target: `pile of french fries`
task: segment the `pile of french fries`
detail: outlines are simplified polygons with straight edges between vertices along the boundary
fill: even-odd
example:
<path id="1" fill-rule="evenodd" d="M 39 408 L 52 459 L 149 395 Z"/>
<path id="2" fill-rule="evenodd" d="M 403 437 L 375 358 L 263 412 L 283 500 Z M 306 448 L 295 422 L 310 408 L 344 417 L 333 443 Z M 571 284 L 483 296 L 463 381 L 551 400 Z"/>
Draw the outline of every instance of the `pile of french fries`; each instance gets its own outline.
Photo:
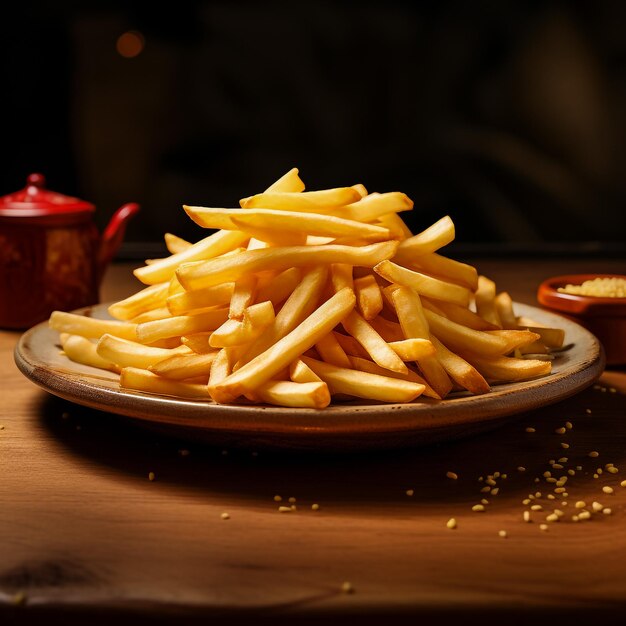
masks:
<path id="1" fill-rule="evenodd" d="M 73 361 L 119 373 L 122 389 L 226 403 L 248 402 L 321 409 L 334 400 L 362 399 L 393 403 L 408 403 L 423 395 L 440 401 L 455 389 L 480 394 L 490 391 L 490 383 L 518 381 L 550 374 L 552 351 L 563 346 L 564 332 L 515 316 L 510 295 L 497 292 L 494 282 L 478 274 L 474 267 L 442 256 L 437 251 L 454 239 L 454 222 L 447 216 L 413 236 L 397 213 L 413 209 L 413 203 L 403 192 L 368 193 L 363 185 L 306 192 L 297 168 L 290 170 L 263 193 L 242 199 L 238 209 L 183 207 L 198 225 L 216 231 L 193 245 L 169 233 L 164 237 L 171 256 L 149 261 L 133 273 L 147 287 L 108 308 L 112 321 L 55 311 L 49 325 L 59 331 L 63 353 Z"/>

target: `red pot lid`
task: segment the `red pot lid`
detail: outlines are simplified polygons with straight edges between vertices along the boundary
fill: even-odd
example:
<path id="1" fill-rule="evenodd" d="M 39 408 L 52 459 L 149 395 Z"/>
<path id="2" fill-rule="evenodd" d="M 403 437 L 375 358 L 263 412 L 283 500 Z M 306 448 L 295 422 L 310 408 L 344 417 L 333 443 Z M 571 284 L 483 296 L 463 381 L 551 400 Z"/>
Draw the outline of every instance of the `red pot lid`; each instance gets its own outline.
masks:
<path id="1" fill-rule="evenodd" d="M 34 173 L 28 176 L 26 187 L 19 191 L 0 197 L 0 216 L 7 217 L 35 218 L 39 217 L 92 212 L 96 209 L 94 205 L 82 200 L 45 189 L 45 178 L 42 174 Z"/>

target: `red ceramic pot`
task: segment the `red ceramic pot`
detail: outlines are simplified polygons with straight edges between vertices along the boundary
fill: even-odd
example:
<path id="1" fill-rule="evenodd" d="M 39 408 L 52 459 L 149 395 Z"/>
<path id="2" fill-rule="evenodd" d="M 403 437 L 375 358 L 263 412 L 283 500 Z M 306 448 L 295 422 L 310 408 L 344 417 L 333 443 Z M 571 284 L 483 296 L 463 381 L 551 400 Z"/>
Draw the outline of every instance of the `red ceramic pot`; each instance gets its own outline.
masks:
<path id="1" fill-rule="evenodd" d="M 613 274 L 579 274 L 553 277 L 545 281 L 540 285 L 537 296 L 539 303 L 546 307 L 557 311 L 584 326 L 599 338 L 605 349 L 607 364 L 615 365 L 626 364 L 626 298 L 587 296 L 559 292 L 558 288 L 570 284 L 579 285 L 588 280 L 592 280 L 596 278 L 619 278 L 626 279 L 626 276 Z"/>
<path id="2" fill-rule="evenodd" d="M 31 174 L 24 189 L 0 198 L 0 327 L 16 329 L 27 328 L 47 318 L 53 310 L 70 310 L 97 303 L 99 299 L 99 286 L 106 267 L 113 257 L 123 239 L 127 220 L 139 210 L 139 205 L 134 203 L 125 204 L 115 213 L 101 237 L 94 223 L 94 206 L 90 203 L 45 189 L 45 178 L 40 174 Z"/>

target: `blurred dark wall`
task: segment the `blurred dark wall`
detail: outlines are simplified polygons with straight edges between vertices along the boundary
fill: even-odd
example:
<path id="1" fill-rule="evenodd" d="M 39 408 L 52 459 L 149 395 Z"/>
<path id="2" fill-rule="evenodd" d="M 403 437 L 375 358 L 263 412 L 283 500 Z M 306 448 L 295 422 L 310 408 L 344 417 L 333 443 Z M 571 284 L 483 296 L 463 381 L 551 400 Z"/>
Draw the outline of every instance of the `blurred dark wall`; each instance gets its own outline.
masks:
<path id="1" fill-rule="evenodd" d="M 446 213 L 455 219 L 459 241 L 531 244 L 542 241 L 626 243 L 626 28 L 626 3 L 616 0 L 577 2 L 388 2 L 336 3 L 211 2 L 199 1 L 168 3 L 109 2 L 21 3 L 3 9 L 1 133 L 5 143 L 0 178 L 0 195 L 19 188 L 30 171 L 45 172 L 51 187 L 95 202 L 101 226 L 122 201 L 137 200 L 144 211 L 129 228 L 128 240 L 160 241 L 165 230 L 196 240 L 202 233 L 180 210 L 181 203 L 236 207 L 238 198 L 261 191 L 291 166 L 298 166 L 309 189 L 364 183 L 371 191 L 405 190 L 416 202 L 410 226 L 418 230 Z M 146 38 L 144 50 L 134 58 L 123 58 L 116 50 L 117 37 L 132 29 Z"/>

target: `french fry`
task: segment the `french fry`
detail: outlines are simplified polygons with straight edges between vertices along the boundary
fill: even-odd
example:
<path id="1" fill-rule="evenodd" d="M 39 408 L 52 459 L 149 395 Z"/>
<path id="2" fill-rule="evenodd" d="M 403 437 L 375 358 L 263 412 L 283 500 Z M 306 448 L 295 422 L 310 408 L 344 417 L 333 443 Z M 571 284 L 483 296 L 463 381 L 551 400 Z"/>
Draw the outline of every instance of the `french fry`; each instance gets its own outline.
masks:
<path id="1" fill-rule="evenodd" d="M 275 320 L 274 309 L 271 302 L 267 301 L 262 303 L 256 304 L 244 309 L 244 313 L 243 320 L 229 319 L 212 333 L 209 339 L 209 346 L 217 348 L 222 348 L 234 346 L 240 346 L 256 340 L 264 331 Z"/>
<path id="2" fill-rule="evenodd" d="M 390 342 L 401 341 L 406 338 L 399 323 L 391 321 L 379 315 L 370 321 L 370 323 L 383 338 L 385 341 Z"/>
<path id="3" fill-rule="evenodd" d="M 165 233 L 164 238 L 166 246 L 168 250 L 171 254 L 176 254 L 185 250 L 191 247 L 192 245 L 191 243 L 173 234 L 169 233 Z"/>
<path id="4" fill-rule="evenodd" d="M 245 209 L 260 208 L 288 211 L 317 212 L 322 213 L 327 212 L 335 207 L 344 206 L 358 201 L 361 197 L 358 191 L 349 187 L 296 193 L 280 193 L 268 192 L 240 200 L 240 206 Z"/>
<path id="5" fill-rule="evenodd" d="M 325 362 L 342 367 L 350 368 L 350 360 L 332 332 L 321 338 L 315 345 L 316 350 Z"/>
<path id="6" fill-rule="evenodd" d="M 132 367 L 142 369 L 147 369 L 151 366 L 174 355 L 189 354 L 191 349 L 182 345 L 177 348 L 168 349 L 149 346 L 144 345 L 135 341 L 130 341 L 108 334 L 104 334 L 100 339 L 95 347 L 97 353 L 101 358 L 114 363 L 121 367 Z"/>
<path id="7" fill-rule="evenodd" d="M 330 403 L 331 397 L 326 383 L 322 382 L 309 382 L 303 383 L 288 381 L 268 381 L 255 389 L 252 396 L 260 400 L 264 403 L 286 407 L 320 409 L 327 407 Z"/>
<path id="8" fill-rule="evenodd" d="M 256 281 L 254 276 L 243 276 L 237 280 L 230 300 L 229 319 L 242 320 L 244 316 L 244 311 L 254 302 L 256 289 Z"/>
<path id="9" fill-rule="evenodd" d="M 151 343 L 160 339 L 175 337 L 216 329 L 228 319 L 228 309 L 221 308 L 194 315 L 190 315 L 171 317 L 167 319 L 152 321 L 137 325 L 136 330 L 136 339 L 141 343 Z"/>
<path id="10" fill-rule="evenodd" d="M 379 217 L 377 222 L 381 225 L 389 229 L 393 239 L 398 239 L 401 241 L 412 237 L 414 235 L 401 218 L 396 213 L 388 213 Z"/>
<path id="11" fill-rule="evenodd" d="M 336 209 L 336 215 L 349 219 L 364 222 L 371 222 L 382 217 L 387 214 L 396 214 L 399 212 L 411 210 L 413 207 L 413 202 L 404 193 L 398 192 L 391 192 L 382 194 L 372 194 L 362 198 L 356 202 Z"/>
<path id="12" fill-rule="evenodd" d="M 372 267 L 395 253 L 398 243 L 394 241 L 389 241 L 356 248 L 340 245 L 312 246 L 299 246 L 247 251 L 233 257 L 214 259 L 198 265 L 182 265 L 176 272 L 179 280 L 185 289 L 190 290 L 206 287 L 228 281 L 236 280 L 243 275 L 272 269 L 281 271 L 290 267 L 338 263 L 344 263 L 355 266 Z"/>
<path id="13" fill-rule="evenodd" d="M 478 274 L 476 268 L 470 265 L 453 260 L 435 253 L 429 254 L 425 254 L 412 258 L 408 264 L 410 268 L 432 275 L 448 282 L 456 283 L 469 289 L 473 292 L 478 288 Z"/>
<path id="14" fill-rule="evenodd" d="M 424 308 L 424 315 L 429 325 L 431 332 L 446 345 L 456 351 L 470 350 L 484 355 L 503 355 L 512 349 L 506 337 L 490 334 L 498 331 L 480 331 L 469 328 L 438 315 Z"/>
<path id="15" fill-rule="evenodd" d="M 265 229 L 299 233 L 303 232 L 309 235 L 338 238 L 339 237 L 357 237 L 367 242 L 374 242 L 387 240 L 390 236 L 389 230 L 385 227 L 330 215 L 263 209 L 240 210 L 234 209 L 232 214 L 229 214 L 230 226 L 222 219 L 212 218 L 210 211 L 217 211 L 218 209 L 205 209 L 198 207 L 186 207 L 187 212 L 194 221 L 203 227 L 218 228 L 230 228 L 235 227 L 248 233 L 252 229 Z M 221 212 L 228 209 L 219 209 Z"/>
<path id="16" fill-rule="evenodd" d="M 130 322 L 106 320 L 103 320 L 76 314 L 58 311 L 54 311 L 51 315 L 49 321 L 49 327 L 61 333 L 65 333 L 82 336 L 91 339 L 99 339 L 103 334 L 107 333 L 122 338 L 137 341 L 137 325 Z"/>
<path id="17" fill-rule="evenodd" d="M 85 365 L 114 372 L 119 374 L 120 370 L 118 365 L 104 358 L 97 353 L 95 344 L 83 336 L 65 334 L 61 341 L 63 350 L 66 356 L 73 361 Z"/>
<path id="18" fill-rule="evenodd" d="M 298 359 L 292 363 L 289 368 L 289 376 L 293 382 L 304 383 L 324 382 L 300 359 Z"/>
<path id="19" fill-rule="evenodd" d="M 369 274 L 354 280 L 354 287 L 357 300 L 357 308 L 366 321 L 370 321 L 376 317 L 381 311 L 383 307 L 382 294 L 379 286 L 373 275 Z"/>
<path id="20" fill-rule="evenodd" d="M 454 303 L 467 308 L 470 298 L 470 293 L 467 288 L 453 283 L 446 282 L 425 274 L 408 269 L 388 260 L 384 260 L 374 267 L 374 271 L 390 282 L 414 289 L 418 293 L 425 296 L 436 299 Z"/>
<path id="21" fill-rule="evenodd" d="M 452 321 L 475 330 L 497 330 L 498 327 L 485 320 L 471 310 L 452 303 L 446 302 L 439 300 L 432 302 L 427 298 L 423 298 L 422 303 L 424 307 L 446 317 Z"/>
<path id="22" fill-rule="evenodd" d="M 401 287 L 392 292 L 392 301 L 404 335 L 407 339 L 412 338 L 430 339 L 429 325 L 425 317 L 420 298 L 416 292 L 406 287 Z M 428 356 L 416 360 L 421 372 L 431 387 L 441 398 L 445 398 L 452 388 L 452 383 L 444 368 L 435 357 Z"/>
<path id="23" fill-rule="evenodd" d="M 297 193 L 304 191 L 305 186 L 299 175 L 299 171 L 297 168 L 293 168 L 281 177 L 266 189 L 266 193 L 290 192 Z"/>
<path id="24" fill-rule="evenodd" d="M 170 280 L 180 265 L 189 262 L 214 258 L 237 248 L 246 242 L 249 238 L 248 234 L 237 231 L 218 231 L 179 253 L 173 255 L 147 266 L 136 269 L 133 274 L 142 282 L 149 285 L 164 282 Z"/>
<path id="25" fill-rule="evenodd" d="M 483 276 L 479 276 L 478 283 L 478 287 L 475 293 L 475 298 L 476 308 L 478 315 L 487 321 L 501 328 L 502 328 L 502 323 L 498 314 L 495 303 L 496 288 L 494 282 Z"/>
<path id="26" fill-rule="evenodd" d="M 112 304 L 108 308 L 108 312 L 113 318 L 124 321 L 127 321 L 147 311 L 164 306 L 168 293 L 169 284 L 166 282 L 147 287 L 131 296 L 125 299 Z"/>
<path id="27" fill-rule="evenodd" d="M 215 351 L 209 344 L 209 338 L 212 332 L 201 332 L 193 334 L 181 336 L 181 341 L 182 345 L 186 346 L 194 352 L 198 354 L 205 354 Z"/>
<path id="28" fill-rule="evenodd" d="M 171 356 L 152 365 L 148 369 L 152 372 L 163 377 L 174 380 L 183 380 L 196 377 L 206 377 L 207 382 L 212 364 L 218 352 L 216 349 L 215 351 L 205 354 L 180 354 Z"/>
<path id="29" fill-rule="evenodd" d="M 367 359 L 356 356 L 350 356 L 351 369 L 357 370 L 370 373 L 393 378 L 397 378 L 424 385 L 424 390 L 423 395 L 437 400 L 441 400 L 440 396 L 430 387 L 424 378 L 408 367 L 408 373 L 405 375 L 382 368 L 375 363 Z"/>
<path id="30" fill-rule="evenodd" d="M 361 197 L 362 198 L 368 195 L 368 192 L 364 185 L 360 183 L 351 186 L 354 190 L 358 192 Z"/>
<path id="31" fill-rule="evenodd" d="M 166 319 L 170 317 L 170 311 L 166 306 L 156 308 L 142 313 L 131 319 L 130 321 L 135 324 L 140 324 L 146 322 L 158 320 Z"/>
<path id="32" fill-rule="evenodd" d="M 264 334 L 252 344 L 242 357 L 242 362 L 236 365 L 235 370 L 244 363 L 250 361 L 281 339 L 290 332 L 312 313 L 316 306 L 328 275 L 328 269 L 322 266 L 310 269 L 304 273 L 302 281 L 287 300 L 276 317 L 272 326 L 268 328 Z"/>
<path id="33" fill-rule="evenodd" d="M 540 340 L 549 348 L 554 349 L 558 349 L 563 346 L 565 339 L 565 334 L 563 329 L 546 327 L 539 324 L 533 320 L 521 317 L 516 319 L 517 323 L 517 328 L 524 329 L 537 334 L 540 336 Z"/>
<path id="34" fill-rule="evenodd" d="M 532 344 L 540 339 L 540 335 L 527 330 L 496 330 L 492 331 L 485 331 L 488 335 L 496 336 L 504 339 L 507 343 L 504 354 L 511 352 L 516 349 L 525 347 Z"/>
<path id="35" fill-rule="evenodd" d="M 429 357 L 434 356 L 436 352 L 432 343 L 428 340 L 420 338 L 412 338 L 399 341 L 389 342 L 388 345 L 403 362 L 417 361 Z"/>
<path id="36" fill-rule="evenodd" d="M 510 296 L 507 292 L 498 293 L 495 298 L 494 303 L 498 317 L 504 329 L 517 329 L 518 327 L 515 315 L 514 313 L 512 300 Z"/>
<path id="37" fill-rule="evenodd" d="M 449 216 L 445 216 L 424 231 L 416 235 L 401 242 L 394 260 L 398 263 L 410 263 L 414 258 L 435 252 L 452 241 L 455 236 L 455 230 L 453 222 Z"/>
<path id="38" fill-rule="evenodd" d="M 404 374 L 407 373 L 407 368 L 402 360 L 389 346 L 370 324 L 363 319 L 356 311 L 352 311 L 348 316 L 343 319 L 342 324 L 346 331 L 359 342 L 377 364 L 384 368 Z"/>
<path id="39" fill-rule="evenodd" d="M 293 292 L 300 282 L 302 277 L 302 272 L 301 268 L 294 267 L 285 270 L 264 284 L 259 283 L 256 298 L 256 302 L 271 301 L 275 307 L 280 303 L 287 299 L 292 292 Z"/>
<path id="40" fill-rule="evenodd" d="M 189 314 L 197 312 L 204 312 L 208 309 L 225 305 L 230 303 L 235 287 L 235 283 L 231 282 L 224 283 L 195 291 L 182 291 L 169 296 L 166 301 L 167 306 L 172 316 L 176 316 Z"/>
<path id="41" fill-rule="evenodd" d="M 207 400 L 209 399 L 206 386 L 201 384 L 197 384 L 166 379 L 146 370 L 130 367 L 122 369 L 120 376 L 120 385 L 122 389 L 126 389 L 150 393 L 160 395 Z"/>
<path id="42" fill-rule="evenodd" d="M 328 333 L 350 313 L 356 303 L 353 290 L 345 289 L 336 294 L 316 310 L 293 330 L 264 352 L 231 374 L 213 389 L 213 397 L 220 402 L 229 402 L 271 379 L 274 374 L 286 367 Z"/>
<path id="43" fill-rule="evenodd" d="M 301 360 L 328 385 L 331 394 L 344 394 L 365 399 L 396 403 L 403 403 L 410 402 L 423 393 L 425 386 L 421 384 L 387 376 L 382 376 L 352 369 L 342 368 L 303 356 Z"/>
<path id="44" fill-rule="evenodd" d="M 227 348 L 223 348 L 218 353 L 213 360 L 210 371 L 207 389 L 209 394 L 214 401 L 216 401 L 215 391 L 218 385 L 222 383 L 228 376 L 231 372 L 232 366 L 232 351 Z"/>
<path id="45" fill-rule="evenodd" d="M 330 276 L 334 291 L 335 294 L 342 289 L 348 287 L 346 288 L 354 289 L 353 275 L 353 266 L 346 264 L 337 263 L 330 266 Z"/>
<path id="46" fill-rule="evenodd" d="M 526 359 L 520 359 L 502 356 L 496 357 L 488 357 L 467 352 L 463 354 L 464 358 L 473 365 L 489 380 L 493 382 L 510 382 L 530 379 L 549 374 L 551 371 L 551 362 L 549 361 Z"/>
<path id="47" fill-rule="evenodd" d="M 478 395 L 490 392 L 490 386 L 478 370 L 460 356 L 447 349 L 437 338 L 431 335 L 431 340 L 436 350 L 437 358 L 448 374 L 456 383 L 473 394 Z"/>

